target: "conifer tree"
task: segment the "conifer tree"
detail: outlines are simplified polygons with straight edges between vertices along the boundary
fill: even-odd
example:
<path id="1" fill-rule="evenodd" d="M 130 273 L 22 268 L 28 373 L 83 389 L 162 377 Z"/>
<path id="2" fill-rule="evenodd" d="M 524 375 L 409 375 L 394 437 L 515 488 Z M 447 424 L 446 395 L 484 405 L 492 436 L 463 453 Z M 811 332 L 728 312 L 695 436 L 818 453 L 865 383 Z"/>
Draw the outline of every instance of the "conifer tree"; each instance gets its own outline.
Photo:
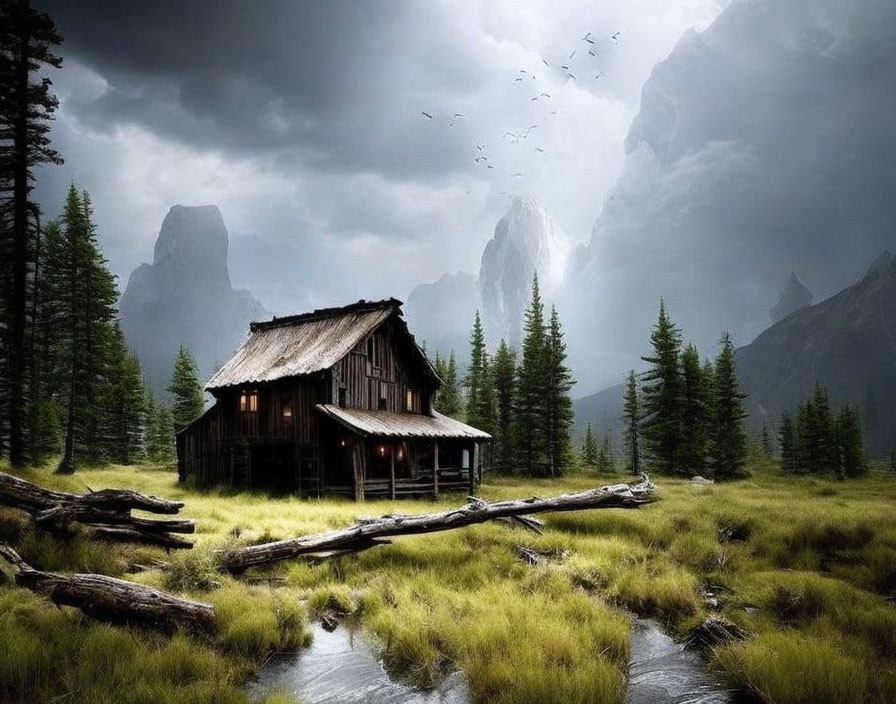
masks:
<path id="1" fill-rule="evenodd" d="M 630 473 L 636 475 L 641 472 L 640 424 L 641 420 L 641 414 L 637 381 L 634 370 L 630 370 L 625 384 L 623 418 L 624 428 L 624 438 L 627 466 Z"/>
<path id="2" fill-rule="evenodd" d="M 35 272 L 40 235 L 39 208 L 32 198 L 35 168 L 43 164 L 61 164 L 63 159 L 52 147 L 49 137 L 50 126 L 58 101 L 50 91 L 52 84 L 46 74 L 49 67 L 59 68 L 63 60 L 52 52 L 62 40 L 48 15 L 32 8 L 28 2 L 0 1 L 0 154 L 0 454 L 7 451 L 13 467 L 25 466 L 29 446 L 35 443 L 27 436 L 32 414 L 42 412 L 42 407 L 32 405 L 30 394 L 40 386 L 29 364 L 32 351 L 30 316 L 34 314 Z"/>
<path id="3" fill-rule="evenodd" d="M 773 449 L 771 437 L 767 424 L 764 421 L 760 430 L 759 441 L 760 449 L 764 456 L 769 458 L 773 456 Z"/>
<path id="4" fill-rule="evenodd" d="M 682 466 L 681 453 L 683 423 L 681 406 L 682 384 L 680 364 L 680 332 L 669 317 L 663 300 L 661 300 L 657 323 L 651 332 L 652 355 L 641 358 L 651 365 L 642 378 L 642 397 L 643 411 L 641 429 L 645 451 L 652 464 L 659 472 L 667 474 L 682 474 L 684 470 Z"/>
<path id="5" fill-rule="evenodd" d="M 596 460 L 597 470 L 602 473 L 611 473 L 614 468 L 613 454 L 611 442 L 609 435 L 604 435 Z"/>
<path id="6" fill-rule="evenodd" d="M 502 338 L 494 357 L 492 368 L 496 400 L 496 429 L 497 435 L 494 441 L 495 450 L 495 465 L 501 471 L 508 472 L 512 470 L 515 457 L 515 448 L 513 432 L 513 404 L 516 387 L 516 357 L 514 352 Z"/>
<path id="7" fill-rule="evenodd" d="M 682 391 L 681 408 L 683 428 L 681 450 L 681 463 L 682 473 L 688 476 L 702 474 L 706 462 L 708 426 L 710 420 L 705 402 L 706 393 L 704 389 L 703 375 L 698 351 L 694 345 L 690 343 L 681 354 L 682 380 Z"/>
<path id="8" fill-rule="evenodd" d="M 783 413 L 781 418 L 778 437 L 781 456 L 781 466 L 783 471 L 787 473 L 794 474 L 798 473 L 799 467 L 797 453 L 797 443 L 795 435 L 795 429 L 793 421 L 791 417 L 788 413 Z"/>
<path id="9" fill-rule="evenodd" d="M 544 307 L 541 299 L 537 274 L 533 278 L 531 301 L 524 318 L 521 356 L 517 377 L 515 408 L 514 435 L 517 445 L 517 462 L 521 472 L 529 476 L 542 476 L 549 467 L 549 452 L 545 422 L 545 381 L 547 377 L 546 342 L 546 331 L 544 319 Z"/>
<path id="10" fill-rule="evenodd" d="M 190 348 L 181 344 L 175 358 L 172 376 L 168 389 L 172 398 L 171 418 L 173 423 L 175 433 L 186 427 L 203 413 L 204 405 L 203 391 L 198 378 L 198 371 L 194 356 Z"/>
<path id="11" fill-rule="evenodd" d="M 115 281 L 98 247 L 89 196 L 70 185 L 63 213 L 61 235 L 55 244 L 60 250 L 49 255 L 58 265 L 46 287 L 55 307 L 55 344 L 64 399 L 65 429 L 63 452 L 58 471 L 65 473 L 74 473 L 78 457 L 93 463 L 102 459 L 102 440 L 100 430 L 103 412 L 98 400 L 108 373 L 108 347 L 117 296 Z"/>
<path id="12" fill-rule="evenodd" d="M 597 447 L 593 431 L 592 425 L 589 421 L 586 426 L 582 449 L 581 457 L 583 464 L 590 466 L 597 466 L 598 460 L 598 456 Z"/>
<path id="13" fill-rule="evenodd" d="M 487 420 L 479 415 L 483 407 L 482 398 L 483 386 L 486 382 L 487 353 L 483 329 L 478 309 L 475 314 L 470 338 L 471 352 L 470 363 L 465 380 L 465 384 L 467 388 L 466 419 L 470 425 L 486 430 L 483 426 Z"/>
<path id="14" fill-rule="evenodd" d="M 164 404 L 155 402 L 149 393 L 146 400 L 148 421 L 147 426 L 146 454 L 150 461 L 158 463 L 167 463 L 173 461 L 175 454 L 175 446 L 174 429 L 170 412 Z"/>
<path id="15" fill-rule="evenodd" d="M 570 391 L 574 383 L 571 372 L 566 364 L 567 355 L 563 332 L 556 309 L 552 305 L 545 352 L 546 362 L 546 410 L 545 425 L 547 433 L 550 473 L 552 477 L 562 474 L 568 465 L 569 457 L 570 431 L 572 425 L 574 414 Z"/>
<path id="16" fill-rule="evenodd" d="M 747 454 L 747 441 L 744 429 L 744 420 L 746 416 L 742 403 L 745 395 L 740 393 L 736 373 L 733 344 L 727 331 L 721 339 L 722 348 L 716 360 L 714 372 L 714 420 L 710 446 L 713 473 L 716 479 L 733 479 L 744 476 L 745 472 L 744 468 Z"/>
<path id="17" fill-rule="evenodd" d="M 868 467 L 867 459 L 864 448 L 863 436 L 857 407 L 848 404 L 842 407 L 836 424 L 839 455 L 836 474 L 840 478 L 861 476 L 867 473 Z"/>
<path id="18" fill-rule="evenodd" d="M 105 412 L 104 426 L 106 446 L 104 457 L 119 464 L 131 464 L 143 457 L 146 451 L 146 395 L 138 358 L 127 348 L 121 328 L 117 324 L 112 327 L 109 346 L 109 373 L 102 405 Z"/>
<path id="19" fill-rule="evenodd" d="M 448 360 L 442 362 L 443 370 L 441 376 L 443 383 L 439 393 L 439 404 L 438 409 L 441 413 L 455 418 L 461 415 L 462 409 L 461 397 L 458 380 L 456 361 L 454 351 L 452 350 Z"/>

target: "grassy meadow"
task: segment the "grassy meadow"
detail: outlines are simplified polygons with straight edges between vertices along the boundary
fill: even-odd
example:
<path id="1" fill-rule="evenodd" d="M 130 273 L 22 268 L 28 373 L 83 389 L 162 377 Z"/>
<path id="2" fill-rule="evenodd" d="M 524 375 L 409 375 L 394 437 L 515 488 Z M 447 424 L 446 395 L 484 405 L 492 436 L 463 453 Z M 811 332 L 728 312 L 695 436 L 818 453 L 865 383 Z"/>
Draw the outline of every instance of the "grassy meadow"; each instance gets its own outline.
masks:
<path id="1" fill-rule="evenodd" d="M 214 551 L 229 544 L 283 538 L 345 526 L 361 515 L 446 509 L 464 501 L 460 495 L 433 501 L 372 501 L 359 505 L 347 500 L 282 498 L 247 493 L 199 492 L 178 484 L 170 468 L 113 466 L 62 477 L 41 469 L 21 475 L 40 484 L 68 490 L 128 487 L 186 501 L 182 515 L 198 520 L 195 549 L 168 555 L 154 548 L 100 544 L 77 538 L 66 544 L 34 532 L 25 515 L 0 509 L 0 540 L 12 543 L 33 566 L 56 571 L 95 571 L 129 578 L 213 603 L 218 609 L 219 632 L 211 639 L 98 624 L 72 609 L 58 609 L 16 586 L 0 586 L 0 700 L 12 703 L 58 699 L 65 702 L 244 702 L 243 681 L 274 652 L 296 651 L 309 641 L 307 622 L 323 609 L 339 610 L 381 645 L 386 665 L 398 676 L 425 686 L 456 666 L 466 672 L 476 702 L 622 702 L 632 614 L 657 617 L 679 636 L 711 612 L 704 592 L 713 592 L 722 615 L 756 635 L 748 641 L 714 650 L 708 663 L 750 699 L 777 704 L 896 701 L 896 480 L 882 476 L 844 482 L 779 476 L 774 466 L 755 466 L 750 480 L 697 487 L 686 481 L 655 477 L 660 501 L 638 510 L 603 510 L 547 515 L 544 536 L 498 523 L 397 540 L 391 545 L 318 563 L 294 561 L 246 574 L 256 585 L 217 574 Z M 557 481 L 489 477 L 480 492 L 486 500 L 552 494 L 621 481 L 624 477 L 581 472 Z M 126 575 L 127 565 L 154 557 L 173 560 L 174 569 Z M 516 555 L 520 544 L 549 556 L 533 568 Z"/>

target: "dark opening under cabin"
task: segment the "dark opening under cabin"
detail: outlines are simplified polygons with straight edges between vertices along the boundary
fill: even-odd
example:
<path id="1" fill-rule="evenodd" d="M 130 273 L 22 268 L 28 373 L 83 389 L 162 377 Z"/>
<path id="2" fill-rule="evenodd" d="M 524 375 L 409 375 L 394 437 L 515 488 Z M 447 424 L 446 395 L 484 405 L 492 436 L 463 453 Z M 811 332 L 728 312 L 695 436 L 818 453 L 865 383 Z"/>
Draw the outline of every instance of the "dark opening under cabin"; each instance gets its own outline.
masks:
<path id="1" fill-rule="evenodd" d="M 357 498 L 438 495 L 440 491 L 473 491 L 482 474 L 483 444 L 491 441 L 490 434 L 436 412 L 432 403 L 441 381 L 409 330 L 401 312 L 401 300 L 389 300 L 358 303 L 250 324 L 250 336 L 233 357 L 214 374 L 205 387 L 216 401 L 203 415 L 177 434 L 178 469 L 181 480 L 192 475 L 199 486 L 225 485 L 310 495 L 345 494 Z"/>

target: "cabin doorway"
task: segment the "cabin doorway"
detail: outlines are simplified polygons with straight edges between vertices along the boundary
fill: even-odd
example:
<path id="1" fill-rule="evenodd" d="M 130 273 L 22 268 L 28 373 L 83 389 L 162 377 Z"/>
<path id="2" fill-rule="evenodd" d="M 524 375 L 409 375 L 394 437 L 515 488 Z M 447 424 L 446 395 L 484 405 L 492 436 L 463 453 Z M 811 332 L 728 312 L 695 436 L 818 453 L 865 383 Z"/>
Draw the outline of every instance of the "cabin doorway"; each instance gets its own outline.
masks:
<path id="1" fill-rule="evenodd" d="M 291 443 L 258 443 L 250 446 L 250 489 L 266 491 L 278 494 L 286 494 L 296 491 L 295 460 L 295 446 Z"/>

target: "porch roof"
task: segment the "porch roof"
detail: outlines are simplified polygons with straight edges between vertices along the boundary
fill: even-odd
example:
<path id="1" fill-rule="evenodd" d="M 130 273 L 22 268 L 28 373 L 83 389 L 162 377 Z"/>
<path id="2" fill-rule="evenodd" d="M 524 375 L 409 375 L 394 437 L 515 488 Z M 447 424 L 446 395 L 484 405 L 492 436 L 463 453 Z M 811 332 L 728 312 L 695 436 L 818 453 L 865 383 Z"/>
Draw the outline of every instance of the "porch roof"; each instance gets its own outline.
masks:
<path id="1" fill-rule="evenodd" d="M 347 428 L 363 436 L 375 436 L 413 438 L 491 440 L 491 435 L 481 430 L 434 411 L 432 415 L 342 408 L 336 405 L 318 404 L 315 409 Z"/>

